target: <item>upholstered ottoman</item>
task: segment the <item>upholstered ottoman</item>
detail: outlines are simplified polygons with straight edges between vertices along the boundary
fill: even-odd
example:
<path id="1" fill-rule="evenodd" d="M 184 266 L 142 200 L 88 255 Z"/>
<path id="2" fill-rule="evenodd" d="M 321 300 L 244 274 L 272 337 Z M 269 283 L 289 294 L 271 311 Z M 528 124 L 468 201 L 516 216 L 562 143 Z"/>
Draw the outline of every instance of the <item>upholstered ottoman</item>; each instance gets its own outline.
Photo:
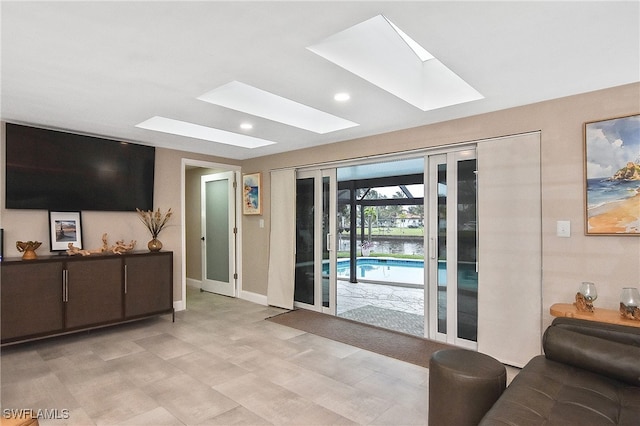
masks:
<path id="1" fill-rule="evenodd" d="M 506 386 L 506 370 L 504 366 L 492 357 L 473 351 L 461 349 L 448 349 L 435 352 L 430 358 L 429 371 L 429 425 L 435 426 L 446 425 L 477 425 L 485 414 L 493 405 L 501 395 Z"/>

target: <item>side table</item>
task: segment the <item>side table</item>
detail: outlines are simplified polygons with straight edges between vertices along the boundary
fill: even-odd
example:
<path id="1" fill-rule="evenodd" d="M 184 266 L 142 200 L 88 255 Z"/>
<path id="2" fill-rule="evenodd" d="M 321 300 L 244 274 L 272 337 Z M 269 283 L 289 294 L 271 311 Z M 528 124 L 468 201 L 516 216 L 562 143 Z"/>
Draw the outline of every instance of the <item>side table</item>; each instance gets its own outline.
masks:
<path id="1" fill-rule="evenodd" d="M 594 307 L 594 312 L 588 312 L 578 311 L 574 304 L 560 303 L 550 306 L 550 315 L 557 317 L 567 317 L 598 322 L 622 325 L 636 327 L 640 327 L 640 321 L 633 320 L 622 318 L 619 311 Z"/>

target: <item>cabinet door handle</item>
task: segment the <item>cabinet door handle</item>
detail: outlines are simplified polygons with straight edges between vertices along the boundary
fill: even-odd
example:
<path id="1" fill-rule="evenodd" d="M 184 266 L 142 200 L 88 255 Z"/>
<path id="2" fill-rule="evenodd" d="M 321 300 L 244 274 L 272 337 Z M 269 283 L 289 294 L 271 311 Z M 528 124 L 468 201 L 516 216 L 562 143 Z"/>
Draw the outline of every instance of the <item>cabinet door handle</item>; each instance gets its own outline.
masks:
<path id="1" fill-rule="evenodd" d="M 124 293 L 127 294 L 128 288 L 128 280 L 127 265 L 124 265 Z"/>
<path id="2" fill-rule="evenodd" d="M 63 302 L 67 302 L 69 301 L 68 284 L 68 270 L 64 268 L 63 273 Z"/>

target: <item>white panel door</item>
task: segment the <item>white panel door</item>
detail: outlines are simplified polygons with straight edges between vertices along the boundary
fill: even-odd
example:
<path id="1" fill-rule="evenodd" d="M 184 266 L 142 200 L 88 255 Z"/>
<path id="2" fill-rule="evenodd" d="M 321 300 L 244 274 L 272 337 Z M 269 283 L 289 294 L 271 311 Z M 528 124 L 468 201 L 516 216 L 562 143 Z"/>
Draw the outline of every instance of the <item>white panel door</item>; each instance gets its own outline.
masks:
<path id="1" fill-rule="evenodd" d="M 236 281 L 235 260 L 236 256 L 235 191 L 234 187 L 235 173 L 234 171 L 202 176 L 201 181 L 202 201 L 202 286 L 202 290 L 233 297 L 236 297 Z"/>

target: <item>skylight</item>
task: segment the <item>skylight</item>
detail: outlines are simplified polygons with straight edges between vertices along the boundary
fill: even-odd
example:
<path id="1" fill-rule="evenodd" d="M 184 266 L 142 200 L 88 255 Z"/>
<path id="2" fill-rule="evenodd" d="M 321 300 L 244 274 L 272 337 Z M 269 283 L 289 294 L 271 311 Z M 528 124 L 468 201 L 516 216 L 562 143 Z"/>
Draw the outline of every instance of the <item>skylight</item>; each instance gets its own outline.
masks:
<path id="1" fill-rule="evenodd" d="M 443 64 L 403 31 L 381 14 L 333 35 L 314 45 L 307 47 L 311 51 L 420 109 L 426 111 L 476 100 L 484 98 L 481 94 Z"/>
<path id="2" fill-rule="evenodd" d="M 256 148 L 276 143 L 276 142 L 236 133 L 173 119 L 155 116 L 147 120 L 136 125 L 136 127 L 160 132 L 178 135 L 246 148 Z"/>
<path id="3" fill-rule="evenodd" d="M 383 17 L 393 28 L 414 52 L 419 58 L 423 63 L 434 58 L 434 56 L 432 55 L 418 43 L 410 37 L 394 24 L 385 17 Z"/>
<path id="4" fill-rule="evenodd" d="M 317 133 L 322 134 L 357 126 L 358 124 L 263 90 L 254 87 L 238 81 L 233 81 L 198 97 L 198 99 L 220 106 L 249 114 Z"/>

